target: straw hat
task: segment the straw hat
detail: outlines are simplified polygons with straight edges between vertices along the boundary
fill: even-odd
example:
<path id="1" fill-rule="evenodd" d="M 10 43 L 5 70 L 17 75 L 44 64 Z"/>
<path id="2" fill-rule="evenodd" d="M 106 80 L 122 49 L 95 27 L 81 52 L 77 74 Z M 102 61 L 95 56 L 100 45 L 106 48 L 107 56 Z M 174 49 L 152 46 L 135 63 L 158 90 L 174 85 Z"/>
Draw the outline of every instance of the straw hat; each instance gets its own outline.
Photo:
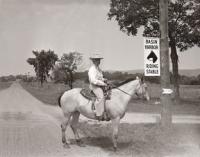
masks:
<path id="1" fill-rule="evenodd" d="M 98 59 L 103 59 L 103 58 L 100 54 L 94 53 L 96 54 L 92 54 L 90 57 L 91 60 Z"/>

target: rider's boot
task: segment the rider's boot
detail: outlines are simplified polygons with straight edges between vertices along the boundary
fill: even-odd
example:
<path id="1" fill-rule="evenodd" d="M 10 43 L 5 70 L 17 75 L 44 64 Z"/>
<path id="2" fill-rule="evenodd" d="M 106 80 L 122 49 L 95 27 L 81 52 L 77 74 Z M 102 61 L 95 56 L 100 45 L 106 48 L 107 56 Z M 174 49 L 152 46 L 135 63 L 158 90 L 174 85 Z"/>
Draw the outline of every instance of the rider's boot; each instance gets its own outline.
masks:
<path id="1" fill-rule="evenodd" d="M 106 112 L 104 110 L 103 115 L 103 120 L 106 121 L 110 121 L 110 118 Z"/>

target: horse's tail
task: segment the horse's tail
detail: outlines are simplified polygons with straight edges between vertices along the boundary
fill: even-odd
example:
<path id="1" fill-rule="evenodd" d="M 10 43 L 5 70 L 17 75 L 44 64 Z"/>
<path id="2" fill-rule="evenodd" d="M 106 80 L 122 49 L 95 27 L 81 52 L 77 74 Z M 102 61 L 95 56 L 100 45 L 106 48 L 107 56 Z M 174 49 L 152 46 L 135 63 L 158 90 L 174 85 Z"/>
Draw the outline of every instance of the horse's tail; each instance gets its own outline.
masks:
<path id="1" fill-rule="evenodd" d="M 60 108 L 61 106 L 61 101 L 60 103 L 61 98 L 64 93 L 60 93 L 62 94 L 58 97 L 58 104 Z"/>

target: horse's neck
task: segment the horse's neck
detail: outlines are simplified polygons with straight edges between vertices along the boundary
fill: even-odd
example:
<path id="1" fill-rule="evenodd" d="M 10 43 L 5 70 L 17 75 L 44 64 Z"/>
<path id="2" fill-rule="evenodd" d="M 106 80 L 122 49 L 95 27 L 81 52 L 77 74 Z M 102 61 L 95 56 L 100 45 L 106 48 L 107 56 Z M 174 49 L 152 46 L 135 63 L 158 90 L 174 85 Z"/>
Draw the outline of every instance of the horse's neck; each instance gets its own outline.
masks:
<path id="1" fill-rule="evenodd" d="M 138 80 L 133 80 L 135 81 L 131 81 L 123 85 L 118 87 L 120 89 L 115 89 L 115 90 L 117 94 L 119 98 L 120 96 L 120 103 L 123 105 L 127 105 L 130 100 L 131 100 L 131 96 L 134 95 L 136 89 L 138 84 Z M 121 90 L 123 91 L 120 91 Z"/>
<path id="2" fill-rule="evenodd" d="M 132 95 L 133 95 L 136 89 L 136 87 L 138 84 L 138 80 L 133 80 L 135 81 L 131 81 L 119 87 L 121 89 Z"/>

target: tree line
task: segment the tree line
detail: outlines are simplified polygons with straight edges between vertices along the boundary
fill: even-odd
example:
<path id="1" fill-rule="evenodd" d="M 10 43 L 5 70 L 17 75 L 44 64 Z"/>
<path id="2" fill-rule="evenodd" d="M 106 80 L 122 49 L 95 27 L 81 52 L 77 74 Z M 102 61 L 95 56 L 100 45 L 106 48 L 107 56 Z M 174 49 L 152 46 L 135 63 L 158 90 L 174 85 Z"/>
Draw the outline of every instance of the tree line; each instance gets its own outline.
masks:
<path id="1" fill-rule="evenodd" d="M 130 74 L 130 73 L 118 71 L 112 72 L 111 72 L 108 71 L 104 72 L 105 77 L 109 79 L 107 80 L 119 82 L 130 78 L 134 78 L 137 76 L 143 76 L 143 74 L 141 73 Z M 37 77 L 36 76 L 32 76 L 25 74 L 18 74 L 20 75 L 15 75 L 1 76 L 0 79 L 1 82 L 5 82 L 14 81 L 18 79 L 19 79 L 25 82 L 34 82 L 38 81 Z M 200 85 L 200 74 L 196 76 L 191 76 L 179 75 L 179 80 L 180 84 L 185 85 Z M 72 86 L 67 83 L 72 81 L 69 80 L 69 77 L 66 78 L 66 75 L 61 72 L 59 72 L 55 75 L 57 76 L 51 80 L 54 83 L 61 83 L 69 85 L 70 87 Z M 88 78 L 88 71 L 83 71 L 85 72 L 75 72 L 73 76 L 73 80 L 72 85 L 75 80 L 81 80 L 85 82 L 85 83 L 89 83 Z M 150 83 L 160 84 L 160 77 L 145 77 L 144 80 Z M 173 75 L 171 72 L 171 82 L 173 85 Z"/>
<path id="2" fill-rule="evenodd" d="M 41 82 L 41 86 L 43 85 L 44 81 L 46 81 L 49 79 L 55 80 L 56 82 L 59 80 L 64 80 L 65 83 L 69 85 L 71 89 L 73 88 L 73 84 L 74 78 L 73 76 L 76 71 L 81 63 L 82 61 L 82 54 L 78 52 L 74 51 L 76 52 L 65 53 L 62 55 L 60 59 L 59 59 L 57 54 L 52 50 L 43 50 L 37 51 L 39 50 L 33 50 L 32 52 L 34 56 L 34 57 L 26 59 L 29 64 L 33 66 L 36 75 L 36 79 Z"/>

